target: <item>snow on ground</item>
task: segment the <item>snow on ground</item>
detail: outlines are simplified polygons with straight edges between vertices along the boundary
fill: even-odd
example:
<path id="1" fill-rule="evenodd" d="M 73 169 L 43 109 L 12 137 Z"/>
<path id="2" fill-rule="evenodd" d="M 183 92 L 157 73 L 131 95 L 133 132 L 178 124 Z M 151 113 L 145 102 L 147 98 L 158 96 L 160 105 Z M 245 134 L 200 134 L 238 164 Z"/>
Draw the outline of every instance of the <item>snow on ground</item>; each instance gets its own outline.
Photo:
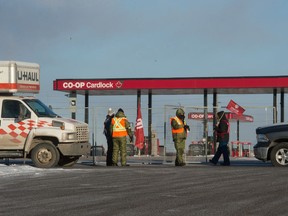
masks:
<path id="1" fill-rule="evenodd" d="M 18 161 L 9 161 L 9 163 L 6 162 L 8 161 L 0 161 L 0 178 L 5 177 L 13 177 L 22 176 L 37 177 L 45 175 L 49 173 L 52 173 L 63 172 L 63 168 L 54 168 L 44 169 L 31 166 L 31 163 L 27 162 L 29 163 L 24 164 L 22 160 L 22 162 Z"/>
<path id="2" fill-rule="evenodd" d="M 29 165 L 9 164 L 11 165 L 0 164 L 0 177 L 12 177 L 24 175 L 35 176 L 43 175 L 43 173 L 44 169 L 40 169 L 35 167 L 33 167 Z"/>
<path id="3" fill-rule="evenodd" d="M 28 159 L 24 160 L 25 159 L 5 159 L 1 160 L 0 158 L 0 181 L 2 177 L 3 178 L 7 178 L 12 177 L 23 176 L 31 178 L 37 177 L 44 176 L 48 174 L 54 174 L 66 172 L 85 172 L 88 170 L 76 168 L 71 169 L 67 168 L 55 167 L 57 168 L 38 168 L 34 166 L 33 165 L 32 161 Z"/>

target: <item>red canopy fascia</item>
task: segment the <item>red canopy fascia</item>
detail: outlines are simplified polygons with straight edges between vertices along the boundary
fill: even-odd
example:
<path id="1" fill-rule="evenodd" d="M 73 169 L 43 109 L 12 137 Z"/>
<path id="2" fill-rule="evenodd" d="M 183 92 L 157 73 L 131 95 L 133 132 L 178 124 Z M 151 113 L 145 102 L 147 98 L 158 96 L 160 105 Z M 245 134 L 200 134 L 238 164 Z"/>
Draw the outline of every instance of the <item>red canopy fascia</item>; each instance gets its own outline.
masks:
<path id="1" fill-rule="evenodd" d="M 272 76 L 268 77 L 201 77 L 194 78 L 190 77 L 174 78 L 126 78 L 104 79 L 58 79 L 53 81 L 53 89 L 58 91 L 69 92 L 73 92 L 84 95 L 89 91 L 89 95 L 132 95 L 137 94 L 137 90 L 141 90 L 141 94 L 149 94 L 150 90 L 156 95 L 194 94 L 203 94 L 203 90 L 206 88 L 209 94 L 215 93 L 224 94 L 263 94 L 272 93 L 276 89 L 284 92 L 288 92 L 288 76 Z"/>

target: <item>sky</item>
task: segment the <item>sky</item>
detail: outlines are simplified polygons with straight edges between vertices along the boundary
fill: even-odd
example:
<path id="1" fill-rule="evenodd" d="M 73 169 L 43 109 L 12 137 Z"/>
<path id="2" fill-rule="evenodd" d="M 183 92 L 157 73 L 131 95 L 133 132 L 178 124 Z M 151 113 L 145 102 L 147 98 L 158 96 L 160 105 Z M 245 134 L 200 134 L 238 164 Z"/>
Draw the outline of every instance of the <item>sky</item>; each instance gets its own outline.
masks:
<path id="1" fill-rule="evenodd" d="M 12 60 L 39 63 L 41 68 L 41 88 L 40 99 L 54 107 L 62 107 L 67 105 L 64 93 L 53 91 L 53 80 L 71 78 L 137 78 L 170 77 L 207 77 L 287 75 L 288 69 L 288 30 L 287 26 L 288 16 L 288 0 L 154 0 L 15 0 L 0 0 L 0 60 Z M 102 98 L 100 103 L 104 106 L 110 106 L 110 98 Z M 173 102 L 169 99 L 163 99 L 164 103 L 177 104 L 186 102 L 181 101 Z M 194 103 L 203 103 L 202 96 L 197 96 Z M 255 106 L 253 98 L 248 104 L 241 104 Z M 265 102 L 269 101 L 268 105 L 272 105 L 272 96 Z M 228 97 L 223 103 L 227 103 Z"/>
<path id="2" fill-rule="evenodd" d="M 51 80 L 61 78 L 84 78 L 145 77 L 190 77 L 270 75 L 286 75 L 288 66 L 287 55 L 288 45 L 287 38 L 288 2 L 284 0 L 178 0 L 56 0 L 0 0 L 1 49 L 0 60 L 17 60 L 40 63 L 42 80 L 49 81 L 41 88 L 49 90 L 52 86 Z"/>

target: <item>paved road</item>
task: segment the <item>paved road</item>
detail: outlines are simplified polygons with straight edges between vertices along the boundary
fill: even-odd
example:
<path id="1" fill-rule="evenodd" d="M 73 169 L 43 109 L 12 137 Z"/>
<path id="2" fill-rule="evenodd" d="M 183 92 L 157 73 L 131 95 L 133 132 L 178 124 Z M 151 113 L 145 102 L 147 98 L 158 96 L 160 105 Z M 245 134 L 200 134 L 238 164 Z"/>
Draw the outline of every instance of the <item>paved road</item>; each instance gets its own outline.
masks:
<path id="1" fill-rule="evenodd" d="M 48 169 L 39 174 L 0 178 L 1 189 L 0 215 L 64 215 L 106 215 L 113 216 L 190 215 L 268 215 L 287 215 L 288 209 L 288 198 L 287 194 L 288 188 L 288 173 L 287 168 L 277 168 L 259 161 L 246 159 L 232 161 L 231 167 L 213 166 L 203 163 L 190 163 L 185 167 L 175 167 L 171 163 L 157 165 L 133 163 L 128 167 L 106 167 L 99 162 L 96 166 L 89 161 L 83 161 L 70 168 Z"/>

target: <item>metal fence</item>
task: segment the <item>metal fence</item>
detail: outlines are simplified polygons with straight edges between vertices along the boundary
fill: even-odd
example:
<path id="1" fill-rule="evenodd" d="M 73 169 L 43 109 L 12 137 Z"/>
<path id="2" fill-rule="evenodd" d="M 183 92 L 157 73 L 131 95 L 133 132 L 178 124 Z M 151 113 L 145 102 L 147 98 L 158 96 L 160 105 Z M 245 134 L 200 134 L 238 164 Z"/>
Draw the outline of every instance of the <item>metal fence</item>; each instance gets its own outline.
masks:
<path id="1" fill-rule="evenodd" d="M 257 107 L 244 107 L 246 113 L 254 117 L 254 122 L 239 122 L 239 126 L 235 121 L 230 121 L 230 141 L 233 142 L 238 141 L 251 143 L 250 147 L 251 149 L 256 142 L 256 137 L 255 130 L 257 127 L 273 123 L 273 114 L 274 110 L 273 107 L 264 107 L 261 106 Z M 175 150 L 172 138 L 170 122 L 171 117 L 175 116 L 176 111 L 179 106 L 175 105 L 165 105 L 161 107 L 152 108 L 152 128 L 154 139 L 157 139 L 158 155 L 166 154 L 164 155 L 174 154 Z M 203 120 L 199 119 L 198 120 L 188 119 L 188 113 L 204 113 L 204 107 L 180 106 L 185 110 L 187 123 L 190 127 L 191 130 L 188 135 L 186 142 L 186 155 L 197 155 L 194 151 L 202 152 L 192 144 L 204 144 L 207 138 L 204 135 L 204 127 Z M 106 116 L 108 107 L 104 106 L 89 107 L 89 124 L 91 143 L 94 141 L 93 145 L 102 146 L 106 149 L 106 140 L 103 134 L 103 123 Z M 124 111 L 133 128 L 136 122 L 137 108 L 126 106 Z M 148 109 L 141 107 L 145 136 L 148 136 Z M 55 112 L 63 117 L 71 118 L 71 113 L 69 108 L 58 108 L 54 107 L 53 109 Z M 76 119 L 84 122 L 84 108 L 77 108 L 76 113 Z M 213 122 L 208 120 L 208 141 L 212 139 L 213 133 Z M 207 112 L 213 112 L 213 107 L 207 107 Z M 208 142 L 208 154 L 212 153 Z M 118 108 L 113 108 L 116 112 Z M 221 110 L 220 106 L 217 110 Z"/>

